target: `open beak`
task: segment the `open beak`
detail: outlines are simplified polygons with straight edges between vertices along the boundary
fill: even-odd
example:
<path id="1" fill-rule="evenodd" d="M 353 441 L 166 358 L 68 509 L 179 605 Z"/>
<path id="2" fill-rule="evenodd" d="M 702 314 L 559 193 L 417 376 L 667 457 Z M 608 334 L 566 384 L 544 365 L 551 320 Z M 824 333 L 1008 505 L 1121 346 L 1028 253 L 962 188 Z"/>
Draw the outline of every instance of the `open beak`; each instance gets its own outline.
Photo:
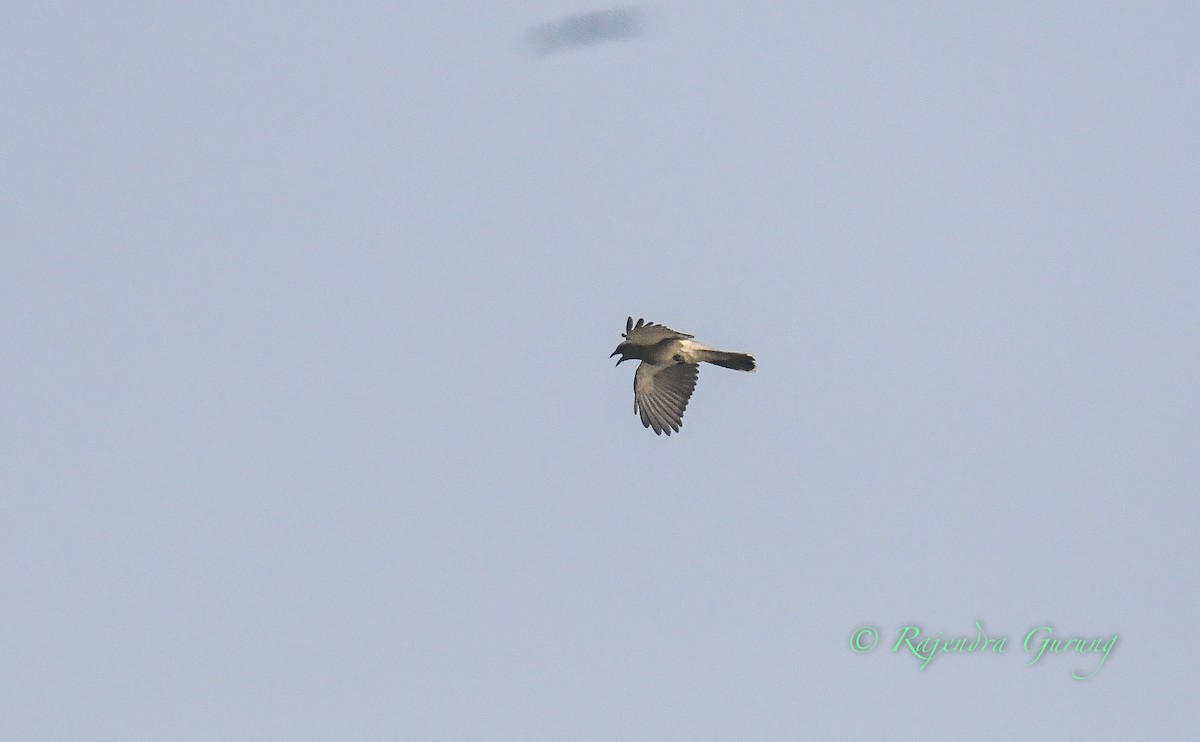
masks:
<path id="1" fill-rule="evenodd" d="M 610 358 L 619 354 L 622 352 L 618 349 L 613 352 L 610 356 Z M 622 357 L 617 361 L 616 366 L 619 366 L 621 362 L 628 359 Z"/>

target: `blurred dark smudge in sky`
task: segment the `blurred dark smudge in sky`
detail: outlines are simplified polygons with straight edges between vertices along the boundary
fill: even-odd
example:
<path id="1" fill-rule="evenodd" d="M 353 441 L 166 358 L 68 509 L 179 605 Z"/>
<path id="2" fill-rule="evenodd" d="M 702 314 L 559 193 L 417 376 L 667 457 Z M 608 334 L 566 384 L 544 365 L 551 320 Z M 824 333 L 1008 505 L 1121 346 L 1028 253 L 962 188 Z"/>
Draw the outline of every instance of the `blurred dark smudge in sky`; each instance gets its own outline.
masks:
<path id="1" fill-rule="evenodd" d="M 620 8 L 576 15 L 543 24 L 532 29 L 529 34 L 529 42 L 536 54 L 545 55 L 571 48 L 632 38 L 640 34 L 643 23 L 642 13 L 634 8 Z"/>

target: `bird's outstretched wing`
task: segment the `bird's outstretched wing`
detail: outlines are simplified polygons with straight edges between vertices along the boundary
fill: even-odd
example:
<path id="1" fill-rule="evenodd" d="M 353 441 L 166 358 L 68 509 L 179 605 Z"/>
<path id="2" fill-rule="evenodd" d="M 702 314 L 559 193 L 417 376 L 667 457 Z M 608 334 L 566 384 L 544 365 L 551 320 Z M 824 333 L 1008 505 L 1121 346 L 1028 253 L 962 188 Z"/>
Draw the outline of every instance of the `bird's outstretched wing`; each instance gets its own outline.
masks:
<path id="1" fill-rule="evenodd" d="M 641 345 L 652 345 L 665 339 L 688 339 L 694 336 L 672 330 L 662 325 L 640 319 L 634 324 L 632 317 L 627 318 L 626 332 L 622 334 L 629 342 Z"/>
<path id="2" fill-rule="evenodd" d="M 656 434 L 670 434 L 681 429 L 683 415 L 698 379 L 699 368 L 698 364 L 677 364 L 666 366 L 659 366 L 642 362 L 635 373 L 634 385 L 635 399 L 635 412 L 639 413 L 644 427 L 652 427 Z"/>

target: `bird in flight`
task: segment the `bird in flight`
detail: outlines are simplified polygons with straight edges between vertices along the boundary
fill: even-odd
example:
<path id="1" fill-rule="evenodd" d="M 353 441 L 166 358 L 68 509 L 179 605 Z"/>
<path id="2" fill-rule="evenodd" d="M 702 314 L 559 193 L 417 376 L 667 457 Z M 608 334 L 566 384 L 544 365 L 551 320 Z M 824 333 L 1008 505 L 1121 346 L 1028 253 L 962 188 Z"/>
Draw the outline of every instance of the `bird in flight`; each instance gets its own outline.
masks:
<path id="1" fill-rule="evenodd" d="M 675 331 L 661 325 L 639 319 L 636 323 L 629 316 L 623 341 L 609 357 L 621 355 L 616 365 L 631 359 L 641 360 L 634 377 L 635 414 L 639 414 L 644 427 L 651 428 L 658 434 L 678 432 L 682 425 L 682 418 L 697 381 L 700 361 L 742 371 L 753 372 L 756 368 L 755 357 L 746 353 L 721 351 L 696 342 L 691 335 Z"/>

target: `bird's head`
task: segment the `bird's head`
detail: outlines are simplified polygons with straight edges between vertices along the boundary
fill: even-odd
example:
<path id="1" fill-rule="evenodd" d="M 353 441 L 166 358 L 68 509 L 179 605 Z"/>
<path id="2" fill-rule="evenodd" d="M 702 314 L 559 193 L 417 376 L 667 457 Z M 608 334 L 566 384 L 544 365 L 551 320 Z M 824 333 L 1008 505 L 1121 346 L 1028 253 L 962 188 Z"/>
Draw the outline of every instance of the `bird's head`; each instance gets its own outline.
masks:
<path id="1" fill-rule="evenodd" d="M 623 342 L 617 346 L 617 347 L 611 355 L 610 353 L 610 358 L 619 354 L 621 357 L 616 364 L 618 366 L 623 362 L 634 357 L 629 352 L 631 347 L 629 342 Z"/>

